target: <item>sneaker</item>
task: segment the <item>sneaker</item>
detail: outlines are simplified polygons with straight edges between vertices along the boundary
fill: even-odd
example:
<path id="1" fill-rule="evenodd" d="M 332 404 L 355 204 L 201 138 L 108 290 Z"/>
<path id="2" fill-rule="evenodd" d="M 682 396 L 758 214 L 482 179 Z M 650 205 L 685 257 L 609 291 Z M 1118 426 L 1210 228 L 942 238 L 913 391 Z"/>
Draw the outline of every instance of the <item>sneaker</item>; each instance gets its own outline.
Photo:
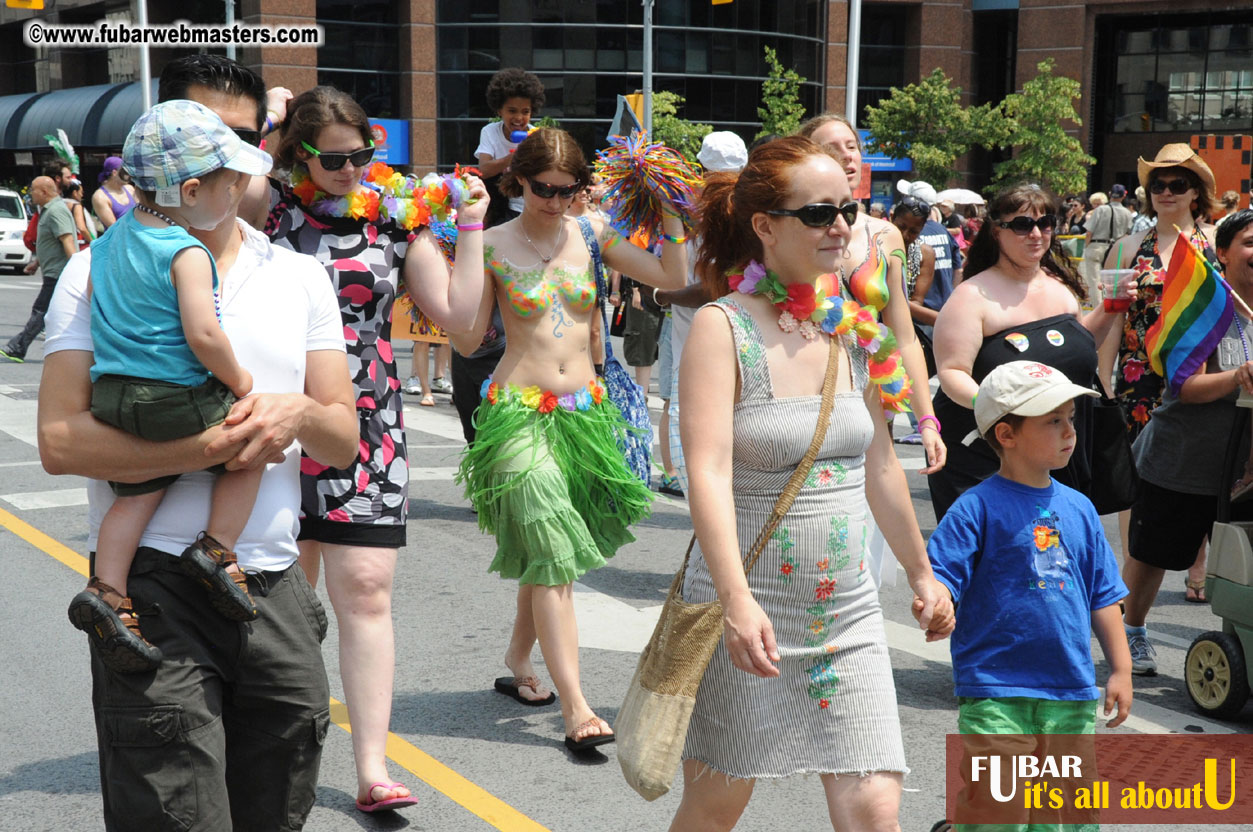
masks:
<path id="1" fill-rule="evenodd" d="M 246 576 L 242 571 L 228 572 L 225 567 L 236 563 L 235 553 L 226 549 L 214 537 L 202 532 L 193 544 L 185 549 L 178 563 L 183 572 L 198 581 L 208 592 L 210 603 L 217 612 L 230 620 L 243 621 L 255 619 L 258 612 L 246 585 Z"/>
<path id="2" fill-rule="evenodd" d="M 922 439 L 920 433 L 916 432 L 911 433 L 900 437 L 894 440 L 896 444 L 917 445 L 922 445 Z"/>
<path id="3" fill-rule="evenodd" d="M 453 391 L 452 384 L 442 377 L 438 377 L 433 380 L 431 384 L 431 392 L 451 395 Z"/>
<path id="4" fill-rule="evenodd" d="M 1147 632 L 1143 630 L 1135 631 L 1128 629 L 1126 633 L 1130 652 L 1132 659 L 1132 673 L 1136 675 L 1151 676 L 1156 675 L 1157 667 L 1155 650 L 1148 640 Z"/>
<path id="5" fill-rule="evenodd" d="M 4 349 L 0 349 L 0 357 L 1 357 L 15 363 L 24 363 L 24 356 L 20 356 L 12 353 Z"/>
<path id="6" fill-rule="evenodd" d="M 111 671 L 119 673 L 138 673 L 154 670 L 162 659 L 162 651 L 145 639 L 140 632 L 138 616 L 133 609 L 131 600 L 97 578 L 92 576 L 86 589 L 74 597 L 67 611 L 72 625 L 87 634 L 103 664 Z"/>
<path id="7" fill-rule="evenodd" d="M 681 486 L 678 476 L 672 477 L 664 474 L 657 489 L 661 493 L 668 494 L 674 496 L 681 497 L 685 496 Z"/>
<path id="8" fill-rule="evenodd" d="M 420 395 L 422 392 L 422 387 L 419 379 L 415 376 L 410 376 L 404 383 L 401 388 L 403 393 L 411 395 Z"/>

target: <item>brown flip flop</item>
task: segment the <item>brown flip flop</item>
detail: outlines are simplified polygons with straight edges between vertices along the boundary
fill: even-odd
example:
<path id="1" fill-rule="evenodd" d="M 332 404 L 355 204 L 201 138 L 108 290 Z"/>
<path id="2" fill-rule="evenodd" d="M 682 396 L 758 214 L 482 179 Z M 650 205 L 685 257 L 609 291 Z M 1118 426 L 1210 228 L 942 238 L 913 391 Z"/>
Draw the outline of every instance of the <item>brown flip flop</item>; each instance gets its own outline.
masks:
<path id="1" fill-rule="evenodd" d="M 498 692 L 511 697 L 522 704 L 533 707 L 546 706 L 556 701 L 556 694 L 552 691 L 545 699 L 528 699 L 520 694 L 519 687 L 527 687 L 538 695 L 539 679 L 533 676 L 526 677 L 498 677 L 494 683 L 494 689 Z"/>

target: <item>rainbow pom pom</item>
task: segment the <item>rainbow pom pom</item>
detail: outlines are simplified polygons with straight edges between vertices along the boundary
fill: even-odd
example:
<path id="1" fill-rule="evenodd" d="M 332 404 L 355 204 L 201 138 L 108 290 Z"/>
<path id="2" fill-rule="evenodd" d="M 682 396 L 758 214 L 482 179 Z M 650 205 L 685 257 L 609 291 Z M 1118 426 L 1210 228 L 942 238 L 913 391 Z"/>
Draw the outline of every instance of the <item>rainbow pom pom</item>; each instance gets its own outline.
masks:
<path id="1" fill-rule="evenodd" d="M 650 143 L 645 132 L 641 131 L 629 136 L 611 136 L 610 147 L 597 153 L 596 172 L 606 184 L 606 203 L 614 228 L 625 237 L 641 239 L 647 247 L 661 239 L 663 211 L 677 212 L 688 230 L 694 225 L 691 214 L 693 190 L 700 182 L 699 177 L 678 152 L 660 143 Z"/>

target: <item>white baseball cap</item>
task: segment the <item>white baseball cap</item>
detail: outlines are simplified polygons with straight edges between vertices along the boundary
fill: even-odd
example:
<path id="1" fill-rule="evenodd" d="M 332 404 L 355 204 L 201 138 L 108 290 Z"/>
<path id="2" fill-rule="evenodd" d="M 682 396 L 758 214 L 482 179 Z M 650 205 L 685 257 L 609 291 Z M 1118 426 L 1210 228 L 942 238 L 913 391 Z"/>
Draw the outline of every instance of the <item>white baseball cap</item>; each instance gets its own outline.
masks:
<path id="1" fill-rule="evenodd" d="M 984 379 L 980 385 L 974 408 L 977 430 L 970 433 L 962 440 L 967 446 L 988 431 L 1005 416 L 1010 414 L 1028 417 L 1045 415 L 1068 401 L 1080 396 L 1099 397 L 1096 391 L 1073 383 L 1061 372 L 1044 364 L 1028 361 L 1013 361 L 994 368 Z"/>
<path id="2" fill-rule="evenodd" d="M 922 180 L 914 181 L 899 179 L 896 185 L 897 191 L 903 195 L 913 197 L 929 205 L 935 205 L 938 199 L 937 193 L 932 185 Z"/>
<path id="3" fill-rule="evenodd" d="M 721 171 L 738 172 L 747 164 L 748 154 L 747 148 L 742 138 L 731 131 L 714 131 L 704 137 L 697 159 L 706 171 Z"/>

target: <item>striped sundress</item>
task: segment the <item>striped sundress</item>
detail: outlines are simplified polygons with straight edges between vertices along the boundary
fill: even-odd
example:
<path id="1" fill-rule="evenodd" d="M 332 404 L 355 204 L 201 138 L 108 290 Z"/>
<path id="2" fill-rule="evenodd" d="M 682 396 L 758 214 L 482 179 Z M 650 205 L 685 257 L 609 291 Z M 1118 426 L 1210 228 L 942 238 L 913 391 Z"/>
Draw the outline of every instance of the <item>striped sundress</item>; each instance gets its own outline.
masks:
<path id="1" fill-rule="evenodd" d="M 882 614 L 875 585 L 868 573 L 867 548 L 869 509 L 866 499 L 864 463 L 874 427 L 862 395 L 868 380 L 866 351 L 845 340 L 853 371 L 853 391 L 836 394 L 829 430 L 803 488 L 747 578 L 753 595 L 772 621 L 781 657 L 780 678 L 762 679 L 735 668 L 720 642 L 700 686 L 682 757 L 702 761 L 715 770 L 739 778 L 777 778 L 799 773 L 863 773 L 875 771 L 907 771 Z M 733 488 L 739 544 L 747 551 L 763 527 L 781 491 L 811 443 L 822 397 L 774 398 L 761 332 L 748 312 L 728 296 L 715 303 L 731 320 L 739 367 L 742 396 L 733 413 Z M 692 552 L 683 592 L 687 601 L 706 603 L 717 596 L 698 544 Z"/>

